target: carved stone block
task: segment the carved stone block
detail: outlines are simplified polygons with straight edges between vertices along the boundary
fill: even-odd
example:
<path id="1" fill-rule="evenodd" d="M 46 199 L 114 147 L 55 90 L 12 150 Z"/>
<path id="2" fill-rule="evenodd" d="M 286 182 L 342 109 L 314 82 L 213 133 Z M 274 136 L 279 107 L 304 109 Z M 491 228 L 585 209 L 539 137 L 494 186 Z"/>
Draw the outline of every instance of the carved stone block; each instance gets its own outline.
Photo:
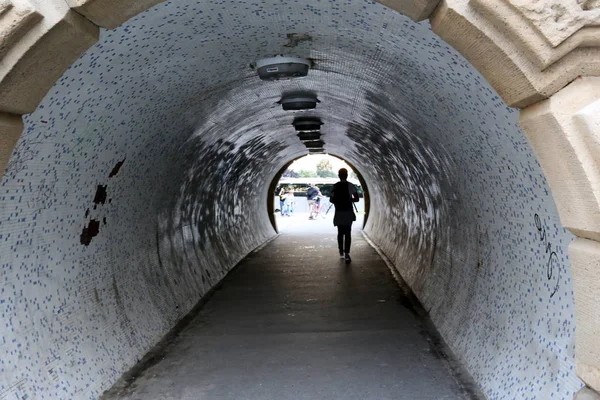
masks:
<path id="1" fill-rule="evenodd" d="M 590 389 L 591 388 L 584 387 L 574 395 L 574 400 L 600 400 L 600 394 Z"/>
<path id="2" fill-rule="evenodd" d="M 12 40 L 10 48 L 0 64 L 0 111 L 16 114 L 26 114 L 34 111 L 39 103 L 63 72 L 84 52 L 99 39 L 99 28 L 82 16 L 69 9 L 64 2 L 57 0 L 55 4 L 45 2 L 45 9 L 37 11 L 45 17 L 21 37 L 21 41 Z"/>
<path id="3" fill-rule="evenodd" d="M 599 27 L 595 26 L 595 20 L 588 16 L 585 23 L 575 23 L 578 19 L 575 11 L 565 12 L 569 22 L 560 27 L 560 20 L 554 28 L 538 26 L 549 22 L 545 18 L 531 16 L 536 14 L 527 7 L 516 7 L 525 3 L 534 4 L 535 0 L 530 1 L 520 0 L 443 0 L 431 18 L 432 27 L 435 32 L 464 55 L 486 78 L 508 105 L 522 108 L 549 97 L 580 75 L 600 75 L 600 42 Z M 555 0 L 544 0 L 544 5 Z M 551 43 L 559 43 L 556 47 Z M 566 0 L 576 2 L 581 0 Z"/>
<path id="4" fill-rule="evenodd" d="M 0 59 L 4 57 L 9 50 L 36 24 L 44 17 L 26 0 L 21 0 L 17 3 L 10 0 L 4 0 L 0 2 Z"/>
<path id="5" fill-rule="evenodd" d="M 13 115 L 0 113 L 0 182 L 15 145 L 22 133 L 23 129 L 22 117 Z"/>
<path id="6" fill-rule="evenodd" d="M 600 8 L 585 10 L 584 4 L 578 4 L 578 0 L 541 0 L 471 0 L 470 4 L 484 17 L 499 30 L 504 31 L 513 41 L 526 50 L 524 54 L 541 70 L 546 68 L 575 50 L 582 48 L 600 46 L 600 26 L 596 20 L 587 14 L 592 13 L 600 16 Z"/>
<path id="7" fill-rule="evenodd" d="M 591 1 L 575 0 L 508 0 L 508 3 L 512 6 L 532 24 L 546 39 L 551 45 L 555 47 L 580 30 L 585 27 L 595 27 L 600 28 L 600 9 L 597 4 L 593 5 Z M 595 29 L 597 35 L 599 29 Z"/>
<path id="8" fill-rule="evenodd" d="M 143 11 L 165 0 L 66 0 L 70 7 L 86 17 L 97 25 L 109 29 L 114 29 L 129 19 Z"/>
<path id="9" fill-rule="evenodd" d="M 576 235 L 600 241 L 600 116 L 600 77 L 579 78 L 574 82 L 547 100 L 522 110 L 520 122 L 541 164 L 553 193 L 559 212 L 562 224 Z"/>
<path id="10" fill-rule="evenodd" d="M 596 391 L 600 391 L 600 347 L 597 340 L 600 336 L 600 309 L 597 305 L 600 301 L 600 259 L 600 243 L 583 239 L 577 239 L 570 245 L 569 252 L 571 260 L 573 281 L 575 297 L 576 321 L 576 368 L 578 376 L 590 387 Z M 588 391 L 576 399 L 593 399 L 598 398 L 591 396 L 592 392 Z"/>
<path id="11" fill-rule="evenodd" d="M 380 3 L 400 12 L 415 21 L 420 21 L 429 18 L 435 7 L 439 4 L 440 0 L 376 0 Z"/>

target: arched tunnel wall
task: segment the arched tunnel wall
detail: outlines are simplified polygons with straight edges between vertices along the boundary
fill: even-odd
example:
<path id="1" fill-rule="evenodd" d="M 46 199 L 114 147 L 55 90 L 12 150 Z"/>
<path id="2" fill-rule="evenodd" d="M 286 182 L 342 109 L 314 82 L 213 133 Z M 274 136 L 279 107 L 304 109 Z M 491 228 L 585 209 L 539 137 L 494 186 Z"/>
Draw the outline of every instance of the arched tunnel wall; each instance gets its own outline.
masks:
<path id="1" fill-rule="evenodd" d="M 233 1 L 202 5 L 190 0 L 162 3 L 113 31 L 102 31 L 100 40 L 64 74 L 34 113 L 25 117 L 26 127 L 0 186 L 0 312 L 7 323 L 0 329 L 0 385 L 33 398 L 80 398 L 97 396 L 129 368 L 246 254 L 274 235 L 266 209 L 267 189 L 278 169 L 306 151 L 289 125 L 295 113 L 284 112 L 277 103 L 284 91 L 313 90 L 322 102 L 312 114 L 323 117 L 326 149 L 356 165 L 370 186 L 371 214 L 365 231 L 397 267 L 431 315 L 442 335 L 490 399 L 567 398 L 582 385 L 574 374 L 573 299 L 566 247 L 572 237 L 562 228 L 544 176 L 516 122 L 516 111 L 507 108 L 482 77 L 459 55 L 432 33 L 427 23 L 416 24 L 381 5 L 359 0 L 313 4 Z M 314 59 L 315 67 L 305 80 L 262 83 L 248 65 L 258 58 L 283 52 Z"/>

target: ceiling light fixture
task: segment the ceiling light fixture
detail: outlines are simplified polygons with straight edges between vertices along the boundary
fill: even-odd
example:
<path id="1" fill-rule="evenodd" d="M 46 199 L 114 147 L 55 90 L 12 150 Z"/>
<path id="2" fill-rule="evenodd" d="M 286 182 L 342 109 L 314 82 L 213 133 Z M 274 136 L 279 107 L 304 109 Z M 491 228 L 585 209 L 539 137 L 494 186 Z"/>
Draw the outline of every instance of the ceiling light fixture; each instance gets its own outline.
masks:
<path id="1" fill-rule="evenodd" d="M 279 56 L 275 56 L 275 57 L 259 60 L 256 64 L 258 76 L 262 80 L 270 81 L 281 80 L 285 80 L 307 76 L 312 62 L 302 58 Z"/>
<path id="2" fill-rule="evenodd" d="M 321 136 L 321 132 L 302 132 L 297 135 L 301 142 L 302 141 L 310 141 L 319 140 Z"/>
<path id="3" fill-rule="evenodd" d="M 319 101 L 316 96 L 316 95 L 308 93 L 291 93 L 283 96 L 279 103 L 282 105 L 283 110 L 288 111 L 292 111 L 314 109 Z"/>
<path id="4" fill-rule="evenodd" d="M 316 131 L 320 130 L 321 126 L 323 123 L 319 118 L 315 117 L 299 117 L 294 120 L 292 124 L 297 131 L 301 132 L 312 131 Z"/>
<path id="5" fill-rule="evenodd" d="M 307 148 L 312 149 L 317 148 L 321 148 L 323 147 L 325 143 L 321 140 L 317 140 L 315 141 L 310 141 L 304 142 L 304 144 Z"/>

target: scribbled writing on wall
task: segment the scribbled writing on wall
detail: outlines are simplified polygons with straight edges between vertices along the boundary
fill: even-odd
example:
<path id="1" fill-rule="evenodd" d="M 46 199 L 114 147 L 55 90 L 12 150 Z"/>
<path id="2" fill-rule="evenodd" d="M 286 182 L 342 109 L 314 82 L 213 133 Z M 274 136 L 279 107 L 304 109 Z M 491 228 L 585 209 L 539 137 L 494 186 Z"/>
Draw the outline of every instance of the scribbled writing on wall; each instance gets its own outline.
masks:
<path id="1" fill-rule="evenodd" d="M 58 131 L 51 128 L 45 128 L 34 137 L 29 135 L 29 132 L 24 133 L 18 142 L 8 163 L 6 169 L 6 175 L 14 179 L 19 172 L 28 168 L 29 163 L 39 155 L 41 148 L 54 140 Z M 96 120 L 92 120 L 80 137 L 75 138 L 75 144 L 71 147 L 67 146 L 64 150 L 68 154 L 75 157 L 74 153 L 78 148 L 82 148 L 84 144 L 95 140 L 102 141 L 103 135 L 98 135 L 98 132 L 104 130 L 107 122 L 111 120 L 105 116 L 101 116 Z M 50 122 L 47 120 L 38 121 L 45 126 Z M 82 112 L 81 108 L 78 112 Z"/>
<path id="2" fill-rule="evenodd" d="M 551 293 L 550 298 L 554 296 L 558 290 L 560 285 L 561 271 L 559 259 L 556 251 L 552 250 L 552 245 L 549 240 L 546 230 L 539 215 L 536 213 L 534 217 L 535 226 L 538 232 L 538 237 L 544 246 L 546 258 L 546 263 L 545 274 L 547 281 L 551 284 L 550 289 Z"/>
<path id="3" fill-rule="evenodd" d="M 45 178 L 41 179 L 37 186 L 29 182 L 29 189 L 32 193 L 31 198 L 27 201 L 28 207 L 36 213 L 40 213 L 45 209 L 49 208 L 56 200 L 55 188 L 58 181 L 58 176 L 56 170 L 54 170 L 51 177 L 47 179 Z"/>

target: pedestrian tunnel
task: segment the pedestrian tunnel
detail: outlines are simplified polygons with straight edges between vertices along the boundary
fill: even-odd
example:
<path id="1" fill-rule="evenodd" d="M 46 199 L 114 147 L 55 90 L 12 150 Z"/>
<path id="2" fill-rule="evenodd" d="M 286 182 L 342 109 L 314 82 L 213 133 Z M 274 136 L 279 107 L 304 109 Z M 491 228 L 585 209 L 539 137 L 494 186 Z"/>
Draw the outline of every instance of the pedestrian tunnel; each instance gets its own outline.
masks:
<path id="1" fill-rule="evenodd" d="M 574 238 L 561 224 L 550 188 L 529 143 L 517 124 L 518 110 L 508 107 L 481 74 L 459 53 L 433 33 L 428 22 L 416 23 L 396 11 L 371 1 L 291 2 L 226 0 L 218 3 L 183 0 L 162 2 L 115 29 L 101 31 L 100 39 L 62 75 L 35 111 L 24 117 L 25 128 L 12 154 L 0 187 L 0 311 L 4 322 L 0 330 L 0 388 L 35 398 L 97 398 L 128 370 L 180 320 L 246 255 L 276 235 L 268 205 L 273 180 L 289 162 L 309 153 L 293 125 L 295 118 L 319 118 L 323 151 L 349 161 L 361 175 L 369 191 L 370 209 L 364 232 L 397 269 L 427 311 L 439 332 L 489 399 L 567 399 L 583 385 L 575 374 L 574 303 L 567 246 Z M 279 54 L 310 60 L 307 77 L 267 82 L 258 78 L 256 61 Z M 315 98 L 315 107 L 308 110 L 285 110 L 281 101 L 292 96 Z"/>

